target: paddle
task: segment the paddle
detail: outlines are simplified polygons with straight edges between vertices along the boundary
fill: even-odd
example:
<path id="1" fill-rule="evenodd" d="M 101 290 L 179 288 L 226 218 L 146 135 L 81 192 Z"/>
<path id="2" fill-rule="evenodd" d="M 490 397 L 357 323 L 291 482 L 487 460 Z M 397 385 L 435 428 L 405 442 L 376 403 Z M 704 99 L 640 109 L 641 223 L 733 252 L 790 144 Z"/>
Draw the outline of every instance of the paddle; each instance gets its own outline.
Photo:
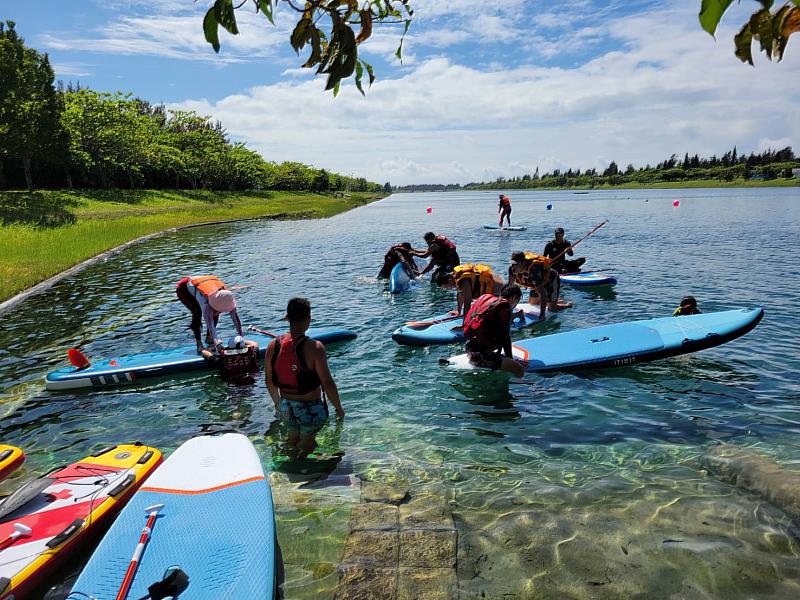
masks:
<path id="1" fill-rule="evenodd" d="M 162 503 L 145 508 L 145 512 L 148 516 L 145 526 L 141 532 L 140 537 L 116 597 L 115 600 L 124 600 L 126 599 L 146 544 L 151 534 L 154 523 L 158 515 L 158 511 L 165 507 Z"/>
<path id="2" fill-rule="evenodd" d="M 21 523 L 13 523 L 14 532 L 9 535 L 4 540 L 0 541 L 0 550 L 3 550 L 12 545 L 19 537 L 30 536 L 32 532 L 31 528 Z"/>
<path id="3" fill-rule="evenodd" d="M 556 261 L 562 257 L 581 242 L 590 236 L 603 226 L 608 223 L 608 220 L 605 220 L 595 227 L 585 235 L 581 238 L 566 248 L 560 253 L 551 259 L 551 263 Z"/>
<path id="4" fill-rule="evenodd" d="M 70 348 L 67 352 L 67 357 L 70 363 L 79 370 L 82 370 L 90 367 L 91 364 L 87 357 L 79 350 L 75 348 Z"/>
<path id="5" fill-rule="evenodd" d="M 464 316 L 460 314 L 430 321 L 424 321 L 406 322 L 405 325 L 407 327 L 414 330 L 420 330 L 425 329 L 433 325 L 437 324 L 451 321 L 462 318 Z"/>
<path id="6" fill-rule="evenodd" d="M 260 329 L 254 326 L 250 325 L 247 329 L 254 332 L 269 336 L 269 337 L 276 338 L 280 335 L 264 330 Z"/>

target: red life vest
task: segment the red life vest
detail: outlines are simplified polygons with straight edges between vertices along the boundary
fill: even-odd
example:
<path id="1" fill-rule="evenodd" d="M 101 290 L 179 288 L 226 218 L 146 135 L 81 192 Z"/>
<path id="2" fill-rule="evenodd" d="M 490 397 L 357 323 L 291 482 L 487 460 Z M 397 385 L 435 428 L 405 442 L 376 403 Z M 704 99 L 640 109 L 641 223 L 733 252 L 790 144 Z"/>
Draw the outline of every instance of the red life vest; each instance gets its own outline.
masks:
<path id="1" fill-rule="evenodd" d="M 434 241 L 438 243 L 448 249 L 449 251 L 454 252 L 456 251 L 456 246 L 451 240 L 440 234 L 435 236 Z"/>
<path id="2" fill-rule="evenodd" d="M 304 344 L 309 338 L 304 335 L 295 341 L 290 334 L 284 334 L 276 339 L 276 345 L 272 357 L 272 377 L 276 386 L 283 392 L 295 395 L 303 395 L 319 388 L 321 384 L 316 371 L 307 368 L 303 352 Z"/>
<path id="3" fill-rule="evenodd" d="M 462 329 L 465 337 L 470 340 L 474 340 L 480 344 L 489 348 L 497 349 L 502 341 L 502 327 L 504 327 L 502 316 L 506 314 L 506 323 L 510 314 L 510 304 L 506 299 L 489 294 L 484 294 L 472 302 L 464 321 Z"/>
<path id="4" fill-rule="evenodd" d="M 508 197 L 504 196 L 500 196 L 500 203 L 502 207 L 507 208 L 505 207 L 510 207 L 510 200 Z"/>

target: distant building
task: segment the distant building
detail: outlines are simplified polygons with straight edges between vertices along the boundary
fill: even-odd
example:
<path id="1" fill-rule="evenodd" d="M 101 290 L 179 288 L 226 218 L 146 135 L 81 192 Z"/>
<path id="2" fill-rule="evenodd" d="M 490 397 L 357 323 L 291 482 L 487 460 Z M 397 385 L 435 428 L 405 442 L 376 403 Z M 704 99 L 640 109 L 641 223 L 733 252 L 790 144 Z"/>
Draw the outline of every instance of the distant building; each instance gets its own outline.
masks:
<path id="1" fill-rule="evenodd" d="M 798 179 L 800 179 L 800 168 L 793 168 L 792 171 L 792 177 Z"/>

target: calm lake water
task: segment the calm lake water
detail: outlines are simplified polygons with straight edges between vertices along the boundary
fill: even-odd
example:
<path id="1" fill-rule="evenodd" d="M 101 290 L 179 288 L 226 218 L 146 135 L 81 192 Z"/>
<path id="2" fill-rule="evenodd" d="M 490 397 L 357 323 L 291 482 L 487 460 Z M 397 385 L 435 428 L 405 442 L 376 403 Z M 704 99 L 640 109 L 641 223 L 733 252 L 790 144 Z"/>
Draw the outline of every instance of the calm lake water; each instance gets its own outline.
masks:
<path id="1" fill-rule="evenodd" d="M 2 494 L 50 467 L 75 460 L 106 444 L 140 440 L 168 452 L 187 438 L 204 432 L 235 429 L 250 435 L 273 476 L 277 524 L 286 566 L 287 598 L 332 598 L 350 510 L 358 498 L 357 480 L 407 481 L 414 496 L 446 499 L 459 529 L 459 586 L 461 598 L 800 598 L 800 545 L 787 516 L 758 497 L 723 483 L 703 470 L 698 460 L 710 446 L 723 442 L 751 448 L 800 473 L 800 272 L 794 263 L 800 252 L 800 189 L 594 191 L 591 192 L 511 192 L 514 224 L 529 226 L 525 233 L 486 232 L 480 225 L 496 221 L 496 193 L 401 194 L 327 220 L 286 222 L 259 221 L 185 230 L 134 247 L 63 282 L 5 315 L 0 335 L 0 441 L 24 447 L 28 457 L 24 470 L 0 486 Z M 564 287 L 563 296 L 575 304 L 548 326 L 550 332 L 670 314 L 683 295 L 694 294 L 704 311 L 763 305 L 767 316 L 752 333 L 719 348 L 636 367 L 576 374 L 530 375 L 520 382 L 495 374 L 463 374 L 440 367 L 437 360 L 461 350 L 456 346 L 423 349 L 397 346 L 389 336 L 398 324 L 443 312 L 453 305 L 453 294 L 425 286 L 395 298 L 374 278 L 389 244 L 407 240 L 421 248 L 426 230 L 444 233 L 457 243 L 462 260 L 481 260 L 504 272 L 512 250 L 541 250 L 557 225 L 574 241 L 605 218 L 610 223 L 578 247 L 589 268 L 615 269 L 620 283 L 609 293 L 587 293 Z M 358 340 L 328 348 L 347 418 L 321 432 L 319 456 L 295 470 L 280 455 L 283 435 L 262 381 L 251 387 L 228 387 L 211 373 L 157 380 L 133 387 L 74 393 L 47 393 L 44 374 L 65 363 L 65 349 L 78 344 L 89 357 L 109 357 L 190 342 L 187 313 L 174 297 L 174 284 L 183 275 L 209 272 L 246 288 L 237 292 L 243 322 L 278 329 L 288 297 L 304 294 L 313 300 L 315 326 L 342 325 L 358 331 Z M 326 481 L 314 491 L 299 486 L 297 470 L 314 471 Z"/>

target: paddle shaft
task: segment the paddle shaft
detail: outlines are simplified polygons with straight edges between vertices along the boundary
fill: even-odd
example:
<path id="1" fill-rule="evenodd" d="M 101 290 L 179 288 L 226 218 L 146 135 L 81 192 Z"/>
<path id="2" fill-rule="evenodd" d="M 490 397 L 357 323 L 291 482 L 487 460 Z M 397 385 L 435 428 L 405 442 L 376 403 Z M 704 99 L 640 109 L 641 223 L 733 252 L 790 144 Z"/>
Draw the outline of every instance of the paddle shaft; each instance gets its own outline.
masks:
<path id="1" fill-rule="evenodd" d="M 600 228 L 609 222 L 605 220 L 595 227 L 589 232 L 581 238 L 566 248 L 555 257 L 551 259 L 551 263 L 556 261 L 564 256 L 567 252 L 571 250 L 581 242 L 590 236 Z"/>
<path id="2" fill-rule="evenodd" d="M 280 337 L 277 334 L 264 330 L 255 327 L 251 325 L 247 327 L 249 331 L 253 331 L 274 338 Z"/>
<path id="3" fill-rule="evenodd" d="M 119 590 L 116 596 L 115 600 L 125 600 L 127 596 L 135 575 L 138 564 L 150 535 L 160 507 L 155 507 L 149 514 L 145 526 L 142 530 L 140 537 Z"/>
<path id="4" fill-rule="evenodd" d="M 448 317 L 431 321 L 407 322 L 406 325 L 411 328 L 426 328 L 433 325 L 441 323 L 447 322 L 458 319 L 463 317 L 464 315 L 459 314 Z"/>

